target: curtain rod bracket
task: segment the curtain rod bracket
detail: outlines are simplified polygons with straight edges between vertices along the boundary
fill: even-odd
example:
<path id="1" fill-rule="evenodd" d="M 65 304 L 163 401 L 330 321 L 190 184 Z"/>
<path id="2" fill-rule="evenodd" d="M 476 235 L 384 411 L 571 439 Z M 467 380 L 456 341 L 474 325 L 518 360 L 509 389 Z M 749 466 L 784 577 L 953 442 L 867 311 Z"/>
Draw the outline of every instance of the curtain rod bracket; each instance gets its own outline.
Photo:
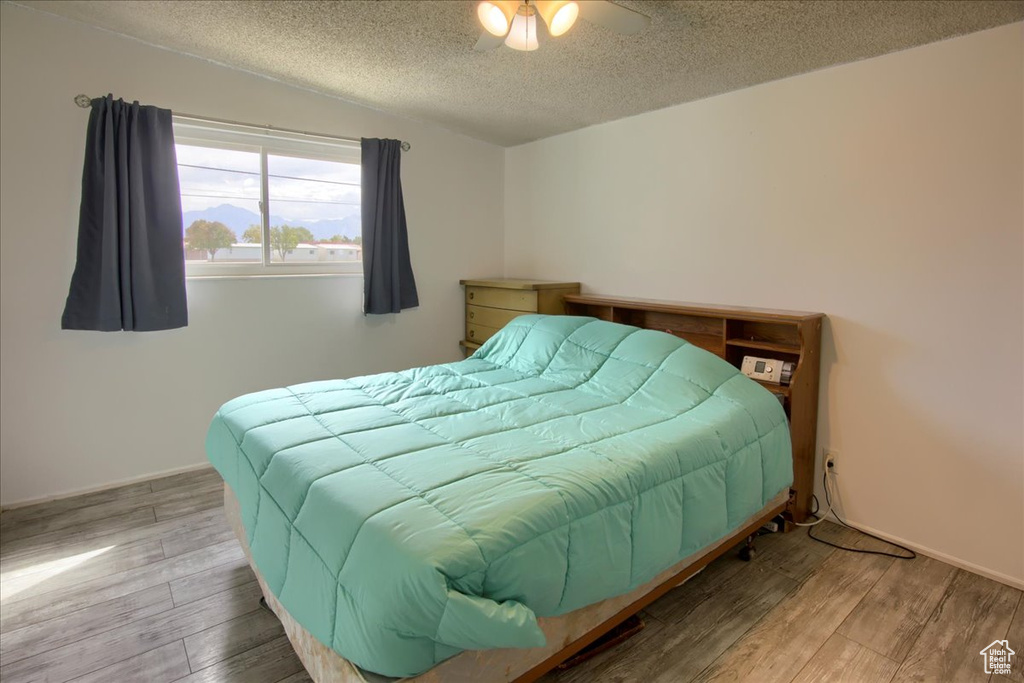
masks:
<path id="1" fill-rule="evenodd" d="M 80 94 L 74 97 L 75 104 L 81 108 L 89 108 L 91 105 L 91 98 L 84 94 Z"/>

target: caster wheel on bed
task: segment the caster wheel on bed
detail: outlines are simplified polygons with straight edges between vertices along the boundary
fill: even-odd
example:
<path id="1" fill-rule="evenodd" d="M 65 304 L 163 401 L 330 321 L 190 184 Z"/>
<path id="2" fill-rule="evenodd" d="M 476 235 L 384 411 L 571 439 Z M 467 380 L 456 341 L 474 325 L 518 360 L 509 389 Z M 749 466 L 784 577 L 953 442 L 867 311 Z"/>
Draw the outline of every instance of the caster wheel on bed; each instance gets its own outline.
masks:
<path id="1" fill-rule="evenodd" d="M 754 544 L 755 535 L 751 535 L 746 540 L 744 547 L 740 549 L 738 556 L 742 561 L 750 562 L 755 557 L 756 551 Z"/>

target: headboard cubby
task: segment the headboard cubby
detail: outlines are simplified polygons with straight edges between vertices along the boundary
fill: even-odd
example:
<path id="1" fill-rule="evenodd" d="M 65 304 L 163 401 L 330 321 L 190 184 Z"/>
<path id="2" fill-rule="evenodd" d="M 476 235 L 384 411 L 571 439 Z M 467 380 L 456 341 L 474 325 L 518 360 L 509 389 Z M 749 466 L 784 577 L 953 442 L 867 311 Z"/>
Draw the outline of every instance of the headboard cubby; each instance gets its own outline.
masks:
<path id="1" fill-rule="evenodd" d="M 787 515 L 791 521 L 803 522 L 809 515 L 814 484 L 821 336 L 823 314 L 770 309 L 723 306 L 656 300 L 573 294 L 564 297 L 566 314 L 587 316 L 671 333 L 715 354 L 739 368 L 747 355 L 794 362 L 796 366 L 788 385 L 759 382 L 762 386 L 779 398 L 789 419 L 793 450 L 794 478 Z"/>

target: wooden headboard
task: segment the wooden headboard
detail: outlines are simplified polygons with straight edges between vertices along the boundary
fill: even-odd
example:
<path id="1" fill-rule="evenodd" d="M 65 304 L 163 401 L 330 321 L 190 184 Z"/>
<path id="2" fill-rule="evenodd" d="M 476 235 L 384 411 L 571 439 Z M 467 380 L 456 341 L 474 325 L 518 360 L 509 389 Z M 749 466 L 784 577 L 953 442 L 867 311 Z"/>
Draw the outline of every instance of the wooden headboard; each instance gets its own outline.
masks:
<path id="1" fill-rule="evenodd" d="M 566 314 L 587 316 L 671 333 L 715 354 L 739 368 L 745 355 L 750 355 L 797 362 L 789 385 L 761 384 L 779 398 L 789 418 L 793 450 L 794 476 L 788 513 L 793 521 L 802 522 L 808 517 L 815 479 L 816 443 L 822 314 L 769 309 L 749 308 L 591 295 L 568 295 L 564 297 Z"/>

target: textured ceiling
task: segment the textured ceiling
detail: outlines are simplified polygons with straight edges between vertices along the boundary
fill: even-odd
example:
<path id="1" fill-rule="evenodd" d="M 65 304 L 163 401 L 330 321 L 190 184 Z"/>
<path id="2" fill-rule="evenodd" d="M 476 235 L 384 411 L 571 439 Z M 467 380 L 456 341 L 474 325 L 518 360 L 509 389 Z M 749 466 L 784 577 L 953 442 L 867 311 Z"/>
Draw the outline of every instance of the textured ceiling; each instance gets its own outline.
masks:
<path id="1" fill-rule="evenodd" d="M 862 59 L 1024 19 L 1024 1 L 905 1 L 680 1 L 622 0 L 618 3 L 652 17 L 651 26 L 635 36 L 622 36 L 581 20 L 569 33 L 529 54 L 504 47 L 486 53 L 472 49 L 479 35 L 474 1 L 268 2 L 236 0 L 198 1 L 194 0 L 53 2 L 27 0 L 16 3 L 71 18 L 181 52 L 209 59 L 373 107 L 432 122 L 473 137 L 503 145 L 512 145 L 833 65 Z"/>

